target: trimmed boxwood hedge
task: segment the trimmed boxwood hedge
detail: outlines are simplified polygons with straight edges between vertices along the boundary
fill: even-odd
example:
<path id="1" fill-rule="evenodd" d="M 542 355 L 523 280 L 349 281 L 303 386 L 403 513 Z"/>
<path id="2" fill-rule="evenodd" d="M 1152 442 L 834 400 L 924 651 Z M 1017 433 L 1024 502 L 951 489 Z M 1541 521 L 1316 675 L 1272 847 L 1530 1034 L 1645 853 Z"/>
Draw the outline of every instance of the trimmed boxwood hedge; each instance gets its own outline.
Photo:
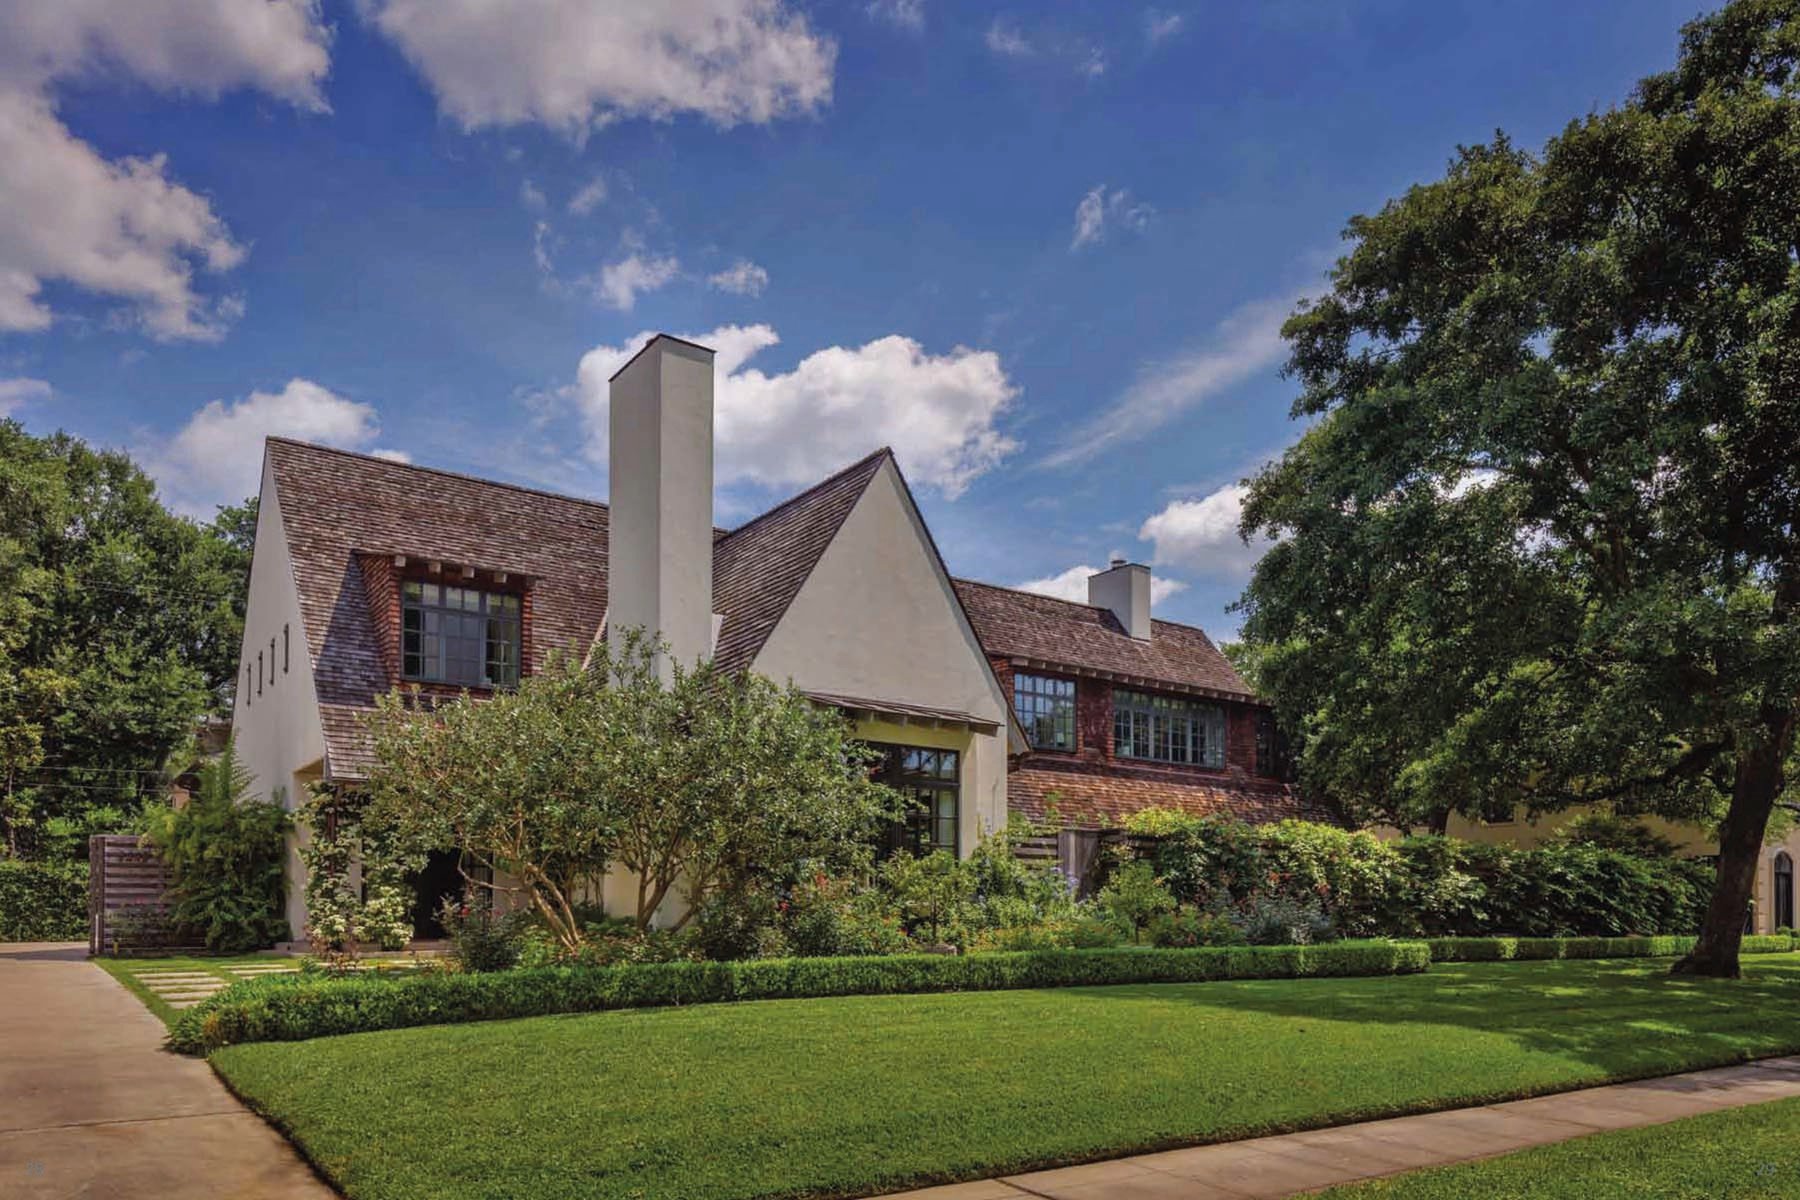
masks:
<path id="1" fill-rule="evenodd" d="M 1305 946 L 1063 950 L 948 956 L 926 955 L 634 964 L 608 967 L 549 967 L 486 973 L 433 972 L 382 977 L 291 976 L 238 982 L 181 1015 L 169 1036 L 172 1049 L 199 1054 L 232 1043 L 287 1040 L 424 1025 L 632 1008 L 744 1000 L 1322 976 L 1360 976 L 1422 972 L 1429 966 L 1429 951 L 1421 942 L 1368 941 Z"/>
<path id="2" fill-rule="evenodd" d="M 1454 937 L 1425 939 L 1434 962 L 1464 962 L 1563 959 L 1599 959 L 1645 957 L 1674 957 L 1687 953 L 1696 943 L 1695 936 L 1672 936 L 1538 938 L 1516 937 Z M 1779 935 L 1745 935 L 1741 944 L 1741 953 L 1791 952 L 1797 948 L 1795 937 Z"/>
<path id="3" fill-rule="evenodd" d="M 83 863 L 52 863 L 0 858 L 0 942 L 53 941 L 85 940 L 87 936 L 87 865 Z"/>

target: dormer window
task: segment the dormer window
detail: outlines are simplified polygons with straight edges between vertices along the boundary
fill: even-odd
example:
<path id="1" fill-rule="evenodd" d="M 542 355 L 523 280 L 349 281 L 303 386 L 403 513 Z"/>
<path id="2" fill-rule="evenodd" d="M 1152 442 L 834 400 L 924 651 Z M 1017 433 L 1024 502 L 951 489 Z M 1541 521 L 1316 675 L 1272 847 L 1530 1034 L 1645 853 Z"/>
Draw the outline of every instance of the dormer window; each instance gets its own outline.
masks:
<path id="1" fill-rule="evenodd" d="M 1222 708 L 1176 697 L 1117 689 L 1113 693 L 1114 719 L 1114 754 L 1119 757 L 1218 768 L 1224 766 L 1225 716 Z"/>
<path id="2" fill-rule="evenodd" d="M 520 601 L 517 595 L 410 579 L 403 586 L 403 676 L 409 680 L 475 687 L 510 687 L 518 683 L 521 645 Z"/>
<path id="3" fill-rule="evenodd" d="M 1016 672 L 1014 676 L 1015 710 L 1033 749 L 1075 750 L 1075 682 L 1070 680 Z"/>

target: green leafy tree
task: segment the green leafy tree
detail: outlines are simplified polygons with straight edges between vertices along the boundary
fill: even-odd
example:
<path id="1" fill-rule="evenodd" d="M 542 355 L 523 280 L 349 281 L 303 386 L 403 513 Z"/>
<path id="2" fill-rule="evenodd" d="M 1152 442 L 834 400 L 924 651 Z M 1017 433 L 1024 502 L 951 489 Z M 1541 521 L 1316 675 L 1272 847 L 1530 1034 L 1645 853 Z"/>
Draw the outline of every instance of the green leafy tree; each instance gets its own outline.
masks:
<path id="1" fill-rule="evenodd" d="M 1437 828 L 1450 810 L 1481 816 L 1586 804 L 1719 823 L 1720 873 L 1697 947 L 1678 970 L 1732 976 L 1758 854 L 1773 809 L 1786 801 L 1800 691 L 1800 96 L 1800 1 L 1740 0 L 1686 27 L 1676 68 L 1643 81 L 1623 106 L 1575 121 L 1536 155 L 1504 138 L 1460 151 L 1444 176 L 1351 223 L 1330 292 L 1287 322 L 1303 438 L 1253 481 L 1243 528 L 1275 538 L 1243 601 L 1258 677 L 1302 739 L 1302 779 L 1362 817 Z"/>
<path id="2" fill-rule="evenodd" d="M 16 421 L 0 421 L 0 803 L 7 853 L 23 857 L 80 857 L 86 835 L 125 824 L 146 799 L 162 795 L 169 781 L 163 762 L 203 713 L 225 706 L 236 671 L 249 550 L 229 532 L 173 515 L 159 502 L 152 481 L 121 452 L 97 452 L 70 436 L 30 437 Z"/>
<path id="3" fill-rule="evenodd" d="M 1131 932 L 1133 943 L 1141 941 L 1143 933 L 1156 917 L 1177 909 L 1176 899 L 1152 865 L 1144 861 L 1131 861 L 1117 869 L 1095 898 L 1098 907 Z"/>
<path id="4" fill-rule="evenodd" d="M 505 886 L 517 886 L 559 942 L 575 949 L 584 935 L 575 907 L 608 868 L 623 868 L 638 880 L 634 918 L 640 929 L 670 900 L 674 926 L 683 927 L 708 900 L 741 892 L 806 862 L 826 871 L 846 870 L 865 857 L 878 823 L 893 813 L 894 793 L 869 781 L 866 752 L 851 740 L 842 716 L 753 674 L 727 674 L 703 665 L 658 676 L 650 642 L 631 632 L 598 649 L 588 666 L 563 658 L 489 699 L 463 698 L 434 707 L 427 719 L 414 695 L 398 692 L 382 699 L 370 723 L 375 745 L 365 824 L 386 823 L 410 846 L 458 847 Z"/>

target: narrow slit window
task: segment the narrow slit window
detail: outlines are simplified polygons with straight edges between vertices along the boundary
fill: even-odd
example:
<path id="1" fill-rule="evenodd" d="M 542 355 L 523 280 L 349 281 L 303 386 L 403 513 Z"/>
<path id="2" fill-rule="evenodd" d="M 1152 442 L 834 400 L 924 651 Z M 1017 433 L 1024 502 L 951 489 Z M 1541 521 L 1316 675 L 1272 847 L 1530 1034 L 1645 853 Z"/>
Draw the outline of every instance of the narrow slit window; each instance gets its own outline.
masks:
<path id="1" fill-rule="evenodd" d="M 290 656 L 290 628 L 288 624 L 284 624 L 282 634 L 282 670 L 284 674 L 289 672 Z"/>

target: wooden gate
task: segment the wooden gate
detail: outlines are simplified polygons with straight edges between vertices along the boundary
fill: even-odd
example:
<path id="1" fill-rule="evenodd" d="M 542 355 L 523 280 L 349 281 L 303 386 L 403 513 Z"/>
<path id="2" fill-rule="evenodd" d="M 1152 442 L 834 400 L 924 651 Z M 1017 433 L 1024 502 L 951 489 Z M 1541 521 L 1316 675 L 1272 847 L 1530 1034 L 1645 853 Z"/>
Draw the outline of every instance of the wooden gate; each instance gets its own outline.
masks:
<path id="1" fill-rule="evenodd" d="M 169 927 L 166 894 L 170 881 L 168 871 L 152 850 L 140 846 L 137 837 L 130 835 L 94 835 L 89 841 L 89 953 L 94 955 L 145 949 L 174 949 L 185 941 Z"/>

